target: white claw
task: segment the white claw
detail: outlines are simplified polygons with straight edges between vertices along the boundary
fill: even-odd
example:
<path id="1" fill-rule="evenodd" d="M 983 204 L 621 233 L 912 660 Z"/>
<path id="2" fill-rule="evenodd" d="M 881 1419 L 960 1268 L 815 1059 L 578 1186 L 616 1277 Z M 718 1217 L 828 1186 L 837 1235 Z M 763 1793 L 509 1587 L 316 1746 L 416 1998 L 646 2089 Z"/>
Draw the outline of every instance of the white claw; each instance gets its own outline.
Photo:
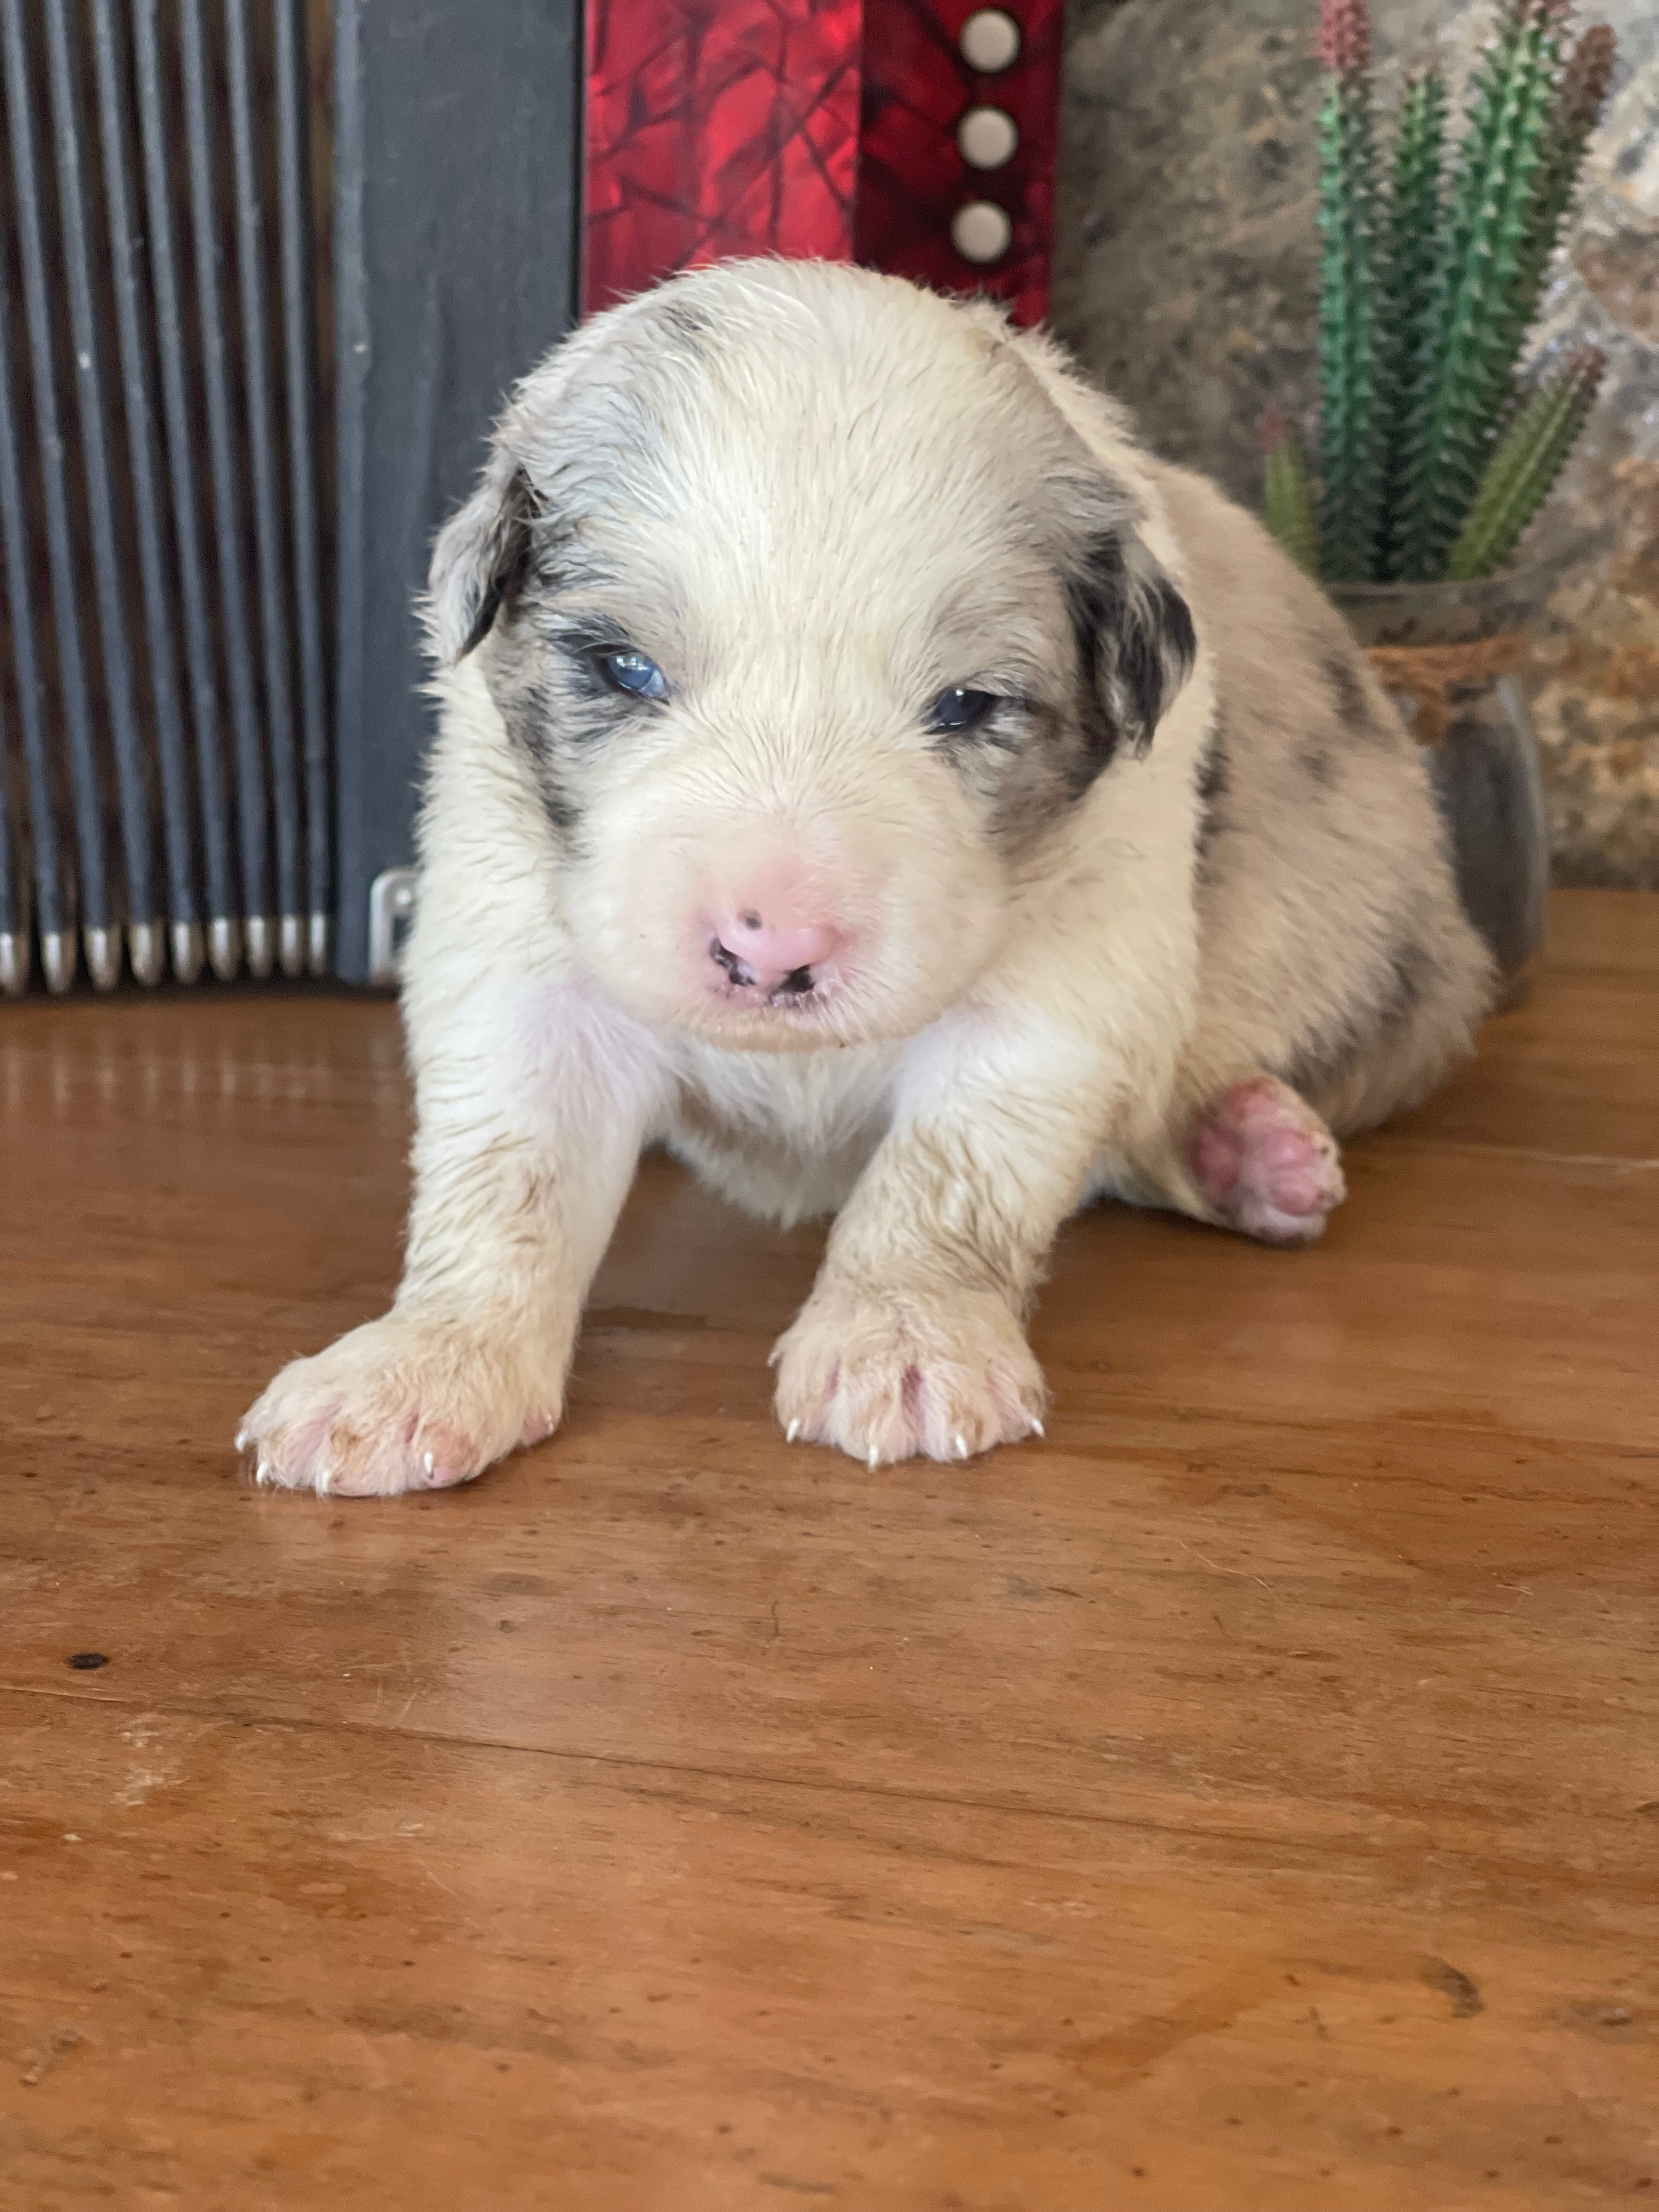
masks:
<path id="1" fill-rule="evenodd" d="M 329 1492 L 333 1477 L 333 1470 L 326 1462 L 319 1466 L 314 1480 L 314 1490 L 319 1496 L 326 1496 Z"/>
<path id="2" fill-rule="evenodd" d="M 429 1476 L 434 1472 L 434 1453 L 428 1451 L 424 1456 L 423 1465 L 426 1474 Z"/>
<path id="3" fill-rule="evenodd" d="M 796 1441 L 800 1432 L 802 1425 L 799 1418 L 791 1419 L 787 1425 L 786 1435 L 787 1443 L 792 1444 Z"/>
<path id="4" fill-rule="evenodd" d="M 1046 1437 L 1046 1432 L 1043 1423 L 1039 1419 L 1032 1418 L 1030 1433 L 1041 1438 Z"/>
<path id="5" fill-rule="evenodd" d="M 244 1453 L 250 1448 L 251 1437 L 248 1428 L 244 1425 L 237 1429 L 234 1438 L 234 1448 L 239 1454 Z"/>
<path id="6" fill-rule="evenodd" d="M 868 1455 L 867 1466 L 871 1472 L 876 1471 L 879 1465 L 879 1451 L 878 1447 L 872 1447 Z"/>
<path id="7" fill-rule="evenodd" d="M 271 1480 L 271 1473 L 270 1461 L 261 1458 L 257 1466 L 255 1477 L 256 1484 L 262 1486 L 269 1485 Z"/>
<path id="8" fill-rule="evenodd" d="M 964 1436 L 958 1434 L 954 1440 L 957 1456 L 964 1461 L 969 1456 L 968 1445 Z"/>

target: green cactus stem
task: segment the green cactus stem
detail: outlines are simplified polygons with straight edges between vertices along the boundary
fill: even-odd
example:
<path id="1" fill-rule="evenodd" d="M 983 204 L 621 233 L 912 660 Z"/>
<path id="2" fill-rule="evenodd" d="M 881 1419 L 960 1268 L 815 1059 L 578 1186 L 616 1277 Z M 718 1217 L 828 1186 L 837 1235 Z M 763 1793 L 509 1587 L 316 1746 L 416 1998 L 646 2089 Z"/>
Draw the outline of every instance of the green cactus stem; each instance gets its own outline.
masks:
<path id="1" fill-rule="evenodd" d="M 1376 436 L 1382 480 L 1377 535 L 1370 573 L 1380 581 L 1394 574 L 1395 547 L 1410 476 L 1410 436 L 1415 381 L 1430 324 L 1441 214 L 1447 101 L 1445 82 L 1437 70 L 1429 69 L 1407 79 L 1397 122 L 1389 193 L 1382 234 Z"/>
<path id="2" fill-rule="evenodd" d="M 1575 47 L 1563 71 L 1542 148 L 1532 210 L 1509 309 L 1509 339 L 1517 356 L 1536 315 L 1552 261 L 1570 213 L 1589 139 L 1606 105 L 1616 55 L 1615 34 L 1608 26 L 1589 27 Z"/>
<path id="3" fill-rule="evenodd" d="M 1595 347 L 1579 348 L 1561 374 L 1538 386 L 1520 404 L 1491 457 L 1469 514 L 1451 551 L 1447 573 L 1455 579 L 1469 580 L 1490 574 L 1509 559 L 1559 475 L 1587 419 L 1607 364 Z"/>
<path id="4" fill-rule="evenodd" d="M 1268 527 L 1291 559 L 1310 575 L 1319 573 L 1318 532 L 1304 459 L 1297 430 L 1280 413 L 1271 412 L 1262 417 L 1261 432 L 1264 461 L 1265 514 Z"/>
<path id="5" fill-rule="evenodd" d="M 1321 532 L 1325 572 L 1334 578 L 1363 578 L 1369 574 L 1381 489 L 1374 416 L 1376 356 L 1373 256 L 1376 204 L 1376 158 L 1369 76 L 1370 25 L 1364 0 L 1322 0 L 1320 45 L 1328 82 L 1320 117 L 1321 175 L 1319 226 L 1322 239 L 1319 329 L 1322 398 L 1321 434 L 1323 489 Z"/>
<path id="6" fill-rule="evenodd" d="M 1472 503 L 1489 451 L 1491 434 L 1513 373 L 1521 336 L 1513 327 L 1512 303 L 1520 283 L 1555 91 L 1562 22 L 1569 0 L 1511 0 L 1476 87 L 1436 276 L 1423 380 L 1413 406 L 1411 472 L 1396 568 L 1406 577 L 1429 580 L 1444 573 L 1446 557 Z"/>

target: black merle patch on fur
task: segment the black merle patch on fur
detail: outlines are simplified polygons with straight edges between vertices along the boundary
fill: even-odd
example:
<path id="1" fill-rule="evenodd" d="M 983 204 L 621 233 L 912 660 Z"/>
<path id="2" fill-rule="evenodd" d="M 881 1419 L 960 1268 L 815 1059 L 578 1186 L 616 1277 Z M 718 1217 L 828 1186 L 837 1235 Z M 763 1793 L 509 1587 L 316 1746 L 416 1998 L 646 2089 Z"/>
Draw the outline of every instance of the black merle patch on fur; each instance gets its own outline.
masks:
<path id="1" fill-rule="evenodd" d="M 1418 940 L 1401 940 L 1395 945 L 1389 957 L 1389 981 L 1384 1000 L 1384 1027 L 1391 1027 L 1403 1022 L 1422 1005 L 1437 973 L 1437 965 L 1431 951 Z"/>
<path id="2" fill-rule="evenodd" d="M 523 470 L 515 470 L 479 556 L 483 583 L 479 599 L 459 657 L 465 659 L 489 633 L 501 611 L 520 590 L 531 564 L 532 526 L 538 511 L 533 494 Z"/>
<path id="3" fill-rule="evenodd" d="M 1304 749 L 1299 757 L 1299 765 L 1303 774 L 1319 789 L 1328 791 L 1334 787 L 1337 779 L 1338 767 L 1335 751 L 1330 743 L 1316 738 Z"/>
<path id="4" fill-rule="evenodd" d="M 1369 1001 L 1352 1009 L 1327 1032 L 1307 1037 L 1285 1063 L 1272 1071 L 1314 1103 L 1391 1035 L 1407 1025 L 1428 996 L 1439 972 L 1433 953 L 1418 939 L 1404 934 L 1397 939 L 1388 957 L 1385 970 Z"/>
<path id="5" fill-rule="evenodd" d="M 531 763 L 545 817 L 569 848 L 577 842 L 583 817 L 579 798 L 583 759 L 656 712 L 653 705 L 618 691 L 599 672 L 599 655 L 635 649 L 613 619 L 562 605 L 556 584 L 544 591 L 538 560 L 534 580 L 500 619 L 489 642 L 484 672 L 490 693 L 514 745 Z M 556 545 L 550 555 L 550 573 L 557 574 L 560 556 Z"/>
<path id="6" fill-rule="evenodd" d="M 1218 710 L 1213 720 L 1200 765 L 1196 788 L 1198 800 L 1207 814 L 1231 790 L 1231 768 L 1224 724 Z"/>
<path id="7" fill-rule="evenodd" d="M 1200 877 L 1203 877 L 1215 840 L 1225 825 L 1225 801 L 1231 789 L 1231 769 L 1225 726 L 1218 708 L 1200 761 L 1195 788 L 1199 812 L 1195 835 L 1195 846 Z"/>
<path id="8" fill-rule="evenodd" d="M 556 735 L 570 722 L 568 710 L 538 665 L 535 653 L 524 651 L 522 640 L 501 634 L 493 649 L 489 686 L 511 741 L 530 761 L 544 811 L 555 830 L 568 841 L 580 823 L 580 809 L 568 790 L 562 771 L 562 747 Z"/>
<path id="9" fill-rule="evenodd" d="M 1352 725 L 1359 725 L 1370 720 L 1370 706 L 1358 669 L 1351 654 L 1334 651 L 1326 657 L 1322 671 L 1340 720 Z"/>
<path id="10" fill-rule="evenodd" d="M 933 739 L 933 752 L 950 765 L 985 811 L 993 840 L 1006 852 L 1029 848 L 1093 781 L 1094 769 L 1081 769 L 1082 747 L 1071 719 L 1034 698 L 1002 700 L 985 721 L 968 732 L 939 733 Z"/>
<path id="11" fill-rule="evenodd" d="M 580 810 L 568 793 L 554 781 L 550 773 L 544 768 L 538 781 L 543 808 L 552 827 L 563 837 L 568 839 L 573 836 L 581 820 Z"/>
<path id="12" fill-rule="evenodd" d="M 1191 672 L 1196 654 L 1196 641 L 1189 609 L 1181 593 L 1138 544 L 1132 554 L 1115 531 L 1095 538 L 1065 585 L 1084 678 L 1084 715 L 1094 774 L 1105 767 L 1122 745 L 1139 756 L 1146 753 L 1159 720 Z"/>
<path id="13" fill-rule="evenodd" d="M 1007 724 L 1011 708 L 1018 712 L 1018 702 L 1012 702 L 972 730 L 938 733 L 933 740 L 933 750 L 959 768 L 967 768 L 979 757 L 988 753 L 1018 754 L 1024 749 L 1022 736 Z"/>
<path id="14" fill-rule="evenodd" d="M 678 340 L 696 356 L 701 358 L 706 350 L 703 342 L 711 332 L 711 320 L 706 312 L 682 299 L 659 299 L 655 306 L 655 313 L 659 326 L 670 336 Z"/>

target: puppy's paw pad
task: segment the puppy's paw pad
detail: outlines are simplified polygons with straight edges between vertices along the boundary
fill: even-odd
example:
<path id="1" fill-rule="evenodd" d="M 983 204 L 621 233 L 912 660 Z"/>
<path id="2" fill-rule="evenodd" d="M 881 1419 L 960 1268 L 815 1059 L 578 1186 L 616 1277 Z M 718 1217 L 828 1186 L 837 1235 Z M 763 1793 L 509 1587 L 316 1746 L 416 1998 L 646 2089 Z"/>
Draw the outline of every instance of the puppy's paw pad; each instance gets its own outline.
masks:
<path id="1" fill-rule="evenodd" d="M 390 1496 L 412 1490 L 447 1488 L 469 1480 L 517 1444 L 544 1437 L 557 1420 L 544 1400 L 528 1407 L 512 1363 L 441 1330 L 425 1330 L 393 1316 L 353 1331 L 319 1356 L 295 1361 L 279 1374 L 240 1425 L 235 1443 L 260 1483 L 331 1495 Z"/>
<path id="2" fill-rule="evenodd" d="M 1201 1192 L 1223 1222 L 1261 1240 L 1285 1245 L 1311 1242 L 1322 1233 L 1328 1216 L 1346 1194 L 1337 1142 L 1322 1120 L 1299 1095 L 1276 1078 L 1262 1075 L 1236 1085 L 1200 1115 L 1189 1139 L 1188 1162 Z"/>
<path id="3" fill-rule="evenodd" d="M 1048 1396 L 1042 1374 L 1010 1312 L 992 1297 L 942 1303 L 872 1299 L 832 1291 L 816 1293 L 773 1353 L 779 1373 L 775 1411 L 788 1438 L 830 1445 L 876 1467 L 920 1455 L 946 1462 L 968 1460 L 997 1446 L 1040 1434 Z"/>

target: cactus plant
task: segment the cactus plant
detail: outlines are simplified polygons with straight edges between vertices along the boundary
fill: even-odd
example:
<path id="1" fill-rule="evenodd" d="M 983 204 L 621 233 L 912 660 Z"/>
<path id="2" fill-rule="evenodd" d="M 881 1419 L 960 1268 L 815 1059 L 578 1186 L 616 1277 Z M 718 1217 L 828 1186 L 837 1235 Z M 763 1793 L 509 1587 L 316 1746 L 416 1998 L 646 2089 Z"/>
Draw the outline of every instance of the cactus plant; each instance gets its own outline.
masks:
<path id="1" fill-rule="evenodd" d="M 1262 421 L 1267 519 L 1270 528 L 1299 566 L 1312 575 L 1319 573 L 1319 541 L 1309 480 L 1300 441 L 1294 427 L 1282 415 L 1272 411 Z"/>
<path id="2" fill-rule="evenodd" d="M 1428 340 L 1437 262 L 1436 248 L 1441 218 L 1447 99 L 1443 76 L 1431 68 L 1407 79 L 1398 118 L 1385 222 L 1382 230 L 1377 410 L 1375 433 L 1382 483 L 1382 509 L 1367 574 L 1389 574 L 1393 567 L 1395 535 L 1410 474 L 1412 415 L 1419 363 Z"/>
<path id="3" fill-rule="evenodd" d="M 1399 570 L 1407 578 L 1428 580 L 1443 573 L 1448 553 L 1480 480 L 1492 429 L 1515 368 L 1514 305 L 1532 232 L 1534 196 L 1555 89 L 1563 0 L 1515 0 L 1476 88 L 1469 129 L 1453 182 L 1450 212 L 1437 268 L 1424 373 L 1413 410 L 1414 448 L 1400 535 Z"/>
<path id="4" fill-rule="evenodd" d="M 1576 46 L 1564 70 L 1555 111 L 1541 152 L 1531 226 L 1521 255 L 1506 341 L 1517 357 L 1539 307 L 1551 262 L 1564 230 L 1590 137 L 1607 100 L 1616 55 L 1616 40 L 1611 27 L 1600 24 L 1589 29 Z"/>
<path id="5" fill-rule="evenodd" d="M 1322 272 L 1320 333 L 1322 399 L 1321 447 L 1324 483 L 1321 521 L 1325 561 L 1332 575 L 1364 576 L 1378 523 L 1380 483 L 1374 427 L 1376 363 L 1373 269 L 1376 166 L 1370 84 L 1370 27 L 1364 0 L 1328 0 L 1322 12 L 1321 51 L 1327 76 L 1326 97 L 1320 114 Z"/>
<path id="6" fill-rule="evenodd" d="M 1291 432 L 1276 422 L 1264 441 L 1270 521 L 1304 565 L 1316 544 L 1320 572 L 1330 580 L 1431 580 L 1446 574 L 1455 546 L 1461 574 L 1470 561 L 1506 559 L 1582 428 L 1597 383 L 1582 362 L 1530 397 L 1516 392 L 1517 371 L 1613 67 L 1614 38 L 1606 26 L 1589 29 L 1564 60 L 1573 0 L 1501 0 L 1493 36 L 1471 86 L 1465 130 L 1447 177 L 1445 85 L 1432 69 L 1407 79 L 1394 137 L 1386 195 L 1380 199 L 1366 0 L 1321 0 L 1319 46 L 1326 81 L 1320 114 L 1322 484 L 1316 498 L 1297 477 L 1300 453 Z"/>
<path id="7" fill-rule="evenodd" d="M 1538 385 L 1517 409 L 1493 450 L 1468 519 L 1451 552 L 1447 574 L 1463 580 L 1490 574 L 1510 556 L 1528 522 L 1552 488 L 1589 415 L 1607 366 L 1604 355 L 1590 345 L 1578 349 L 1561 374 Z"/>

